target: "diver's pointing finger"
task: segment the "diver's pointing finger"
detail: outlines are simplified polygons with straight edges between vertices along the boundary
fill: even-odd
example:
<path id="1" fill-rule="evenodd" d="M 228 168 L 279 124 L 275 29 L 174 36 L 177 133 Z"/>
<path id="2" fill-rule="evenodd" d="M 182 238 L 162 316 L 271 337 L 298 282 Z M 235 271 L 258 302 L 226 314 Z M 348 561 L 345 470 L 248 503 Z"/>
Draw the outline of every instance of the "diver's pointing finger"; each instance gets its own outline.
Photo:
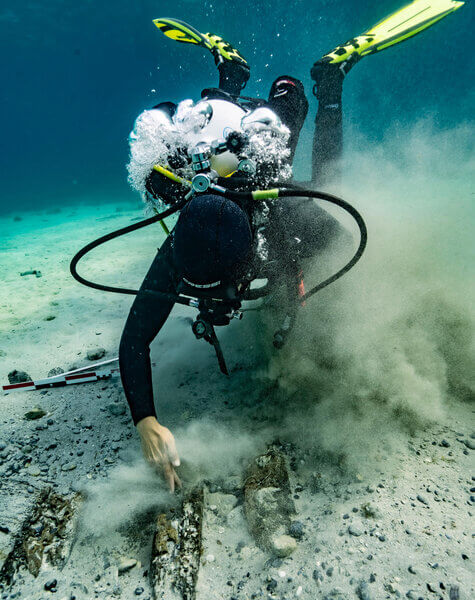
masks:
<path id="1" fill-rule="evenodd" d="M 171 493 L 174 493 L 175 489 L 175 482 L 173 474 L 171 474 L 167 476 L 168 484 L 170 488 Z"/>
<path id="2" fill-rule="evenodd" d="M 167 483 L 172 494 L 175 490 L 175 484 L 174 471 L 170 464 L 168 463 L 163 466 L 163 468 L 164 476 Z"/>
<path id="3" fill-rule="evenodd" d="M 170 440 L 168 444 L 167 451 L 168 457 L 173 466 L 176 467 L 180 466 L 180 461 L 176 447 L 175 441 L 174 440 Z"/>

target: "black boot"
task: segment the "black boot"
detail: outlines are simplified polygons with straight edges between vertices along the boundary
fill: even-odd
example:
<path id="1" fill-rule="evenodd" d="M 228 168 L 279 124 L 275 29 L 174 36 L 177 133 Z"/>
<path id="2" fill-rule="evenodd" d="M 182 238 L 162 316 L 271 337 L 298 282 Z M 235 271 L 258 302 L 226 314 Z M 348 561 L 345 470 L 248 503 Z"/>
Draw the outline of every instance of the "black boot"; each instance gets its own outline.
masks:
<path id="1" fill-rule="evenodd" d="M 343 71 L 338 64 L 332 64 L 325 61 L 321 60 L 314 63 L 310 73 L 312 78 L 315 82 L 313 92 L 317 99 L 326 103 L 332 104 L 341 102 L 342 90 L 343 81 L 347 71 Z"/>

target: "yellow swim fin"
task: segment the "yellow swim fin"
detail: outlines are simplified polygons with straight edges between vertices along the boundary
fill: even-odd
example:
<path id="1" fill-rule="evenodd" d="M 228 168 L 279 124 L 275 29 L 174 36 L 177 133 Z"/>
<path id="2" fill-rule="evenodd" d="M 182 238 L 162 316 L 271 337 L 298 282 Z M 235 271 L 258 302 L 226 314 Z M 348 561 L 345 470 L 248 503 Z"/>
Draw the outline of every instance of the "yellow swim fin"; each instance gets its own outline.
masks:
<path id="1" fill-rule="evenodd" d="M 247 66 L 247 62 L 241 54 L 220 36 L 210 33 L 201 33 L 191 26 L 184 22 L 177 19 L 167 18 L 159 18 L 153 20 L 154 23 L 161 32 L 168 37 L 178 42 L 194 44 L 205 48 L 213 54 L 216 64 L 220 64 L 227 61 L 233 61 Z"/>
<path id="2" fill-rule="evenodd" d="M 152 21 L 162 33 L 171 39 L 178 42 L 195 44 L 204 47 L 209 50 L 211 49 L 211 44 L 204 35 L 191 26 L 180 20 L 169 18 L 159 18 Z"/>
<path id="3" fill-rule="evenodd" d="M 338 64 L 345 75 L 353 65 L 364 56 L 380 51 L 414 36 L 461 7 L 464 3 L 463 1 L 449 0 L 414 0 L 414 1 L 381 21 L 361 35 L 347 41 L 322 57 L 314 66 L 324 63 L 331 64 Z"/>

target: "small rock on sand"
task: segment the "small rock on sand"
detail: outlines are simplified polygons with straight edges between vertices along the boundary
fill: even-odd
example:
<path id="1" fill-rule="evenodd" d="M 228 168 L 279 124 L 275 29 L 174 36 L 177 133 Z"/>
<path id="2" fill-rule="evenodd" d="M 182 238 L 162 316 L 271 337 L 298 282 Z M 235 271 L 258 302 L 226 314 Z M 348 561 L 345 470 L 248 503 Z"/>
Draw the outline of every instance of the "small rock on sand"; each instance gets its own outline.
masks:
<path id="1" fill-rule="evenodd" d="M 87 351 L 87 359 L 91 361 L 98 360 L 99 360 L 105 356 L 106 352 L 107 351 L 103 348 L 102 347 L 93 349 Z"/>
<path id="2" fill-rule="evenodd" d="M 368 585 L 366 581 L 361 581 L 356 590 L 357 597 L 361 600 L 372 600 L 372 597 L 370 593 Z"/>
<path id="3" fill-rule="evenodd" d="M 136 566 L 137 564 L 137 560 L 132 558 L 124 558 L 122 559 L 121 559 L 118 565 L 118 570 L 119 574 L 122 574 L 130 570 Z"/>
<path id="4" fill-rule="evenodd" d="M 48 372 L 47 377 L 52 377 L 64 373 L 64 370 L 60 367 L 55 367 Z"/>
<path id="5" fill-rule="evenodd" d="M 15 369 L 9 373 L 8 374 L 8 380 L 10 384 L 22 383 L 25 382 L 32 381 L 31 377 L 25 372 L 20 370 Z"/>
<path id="6" fill-rule="evenodd" d="M 304 533 L 304 526 L 302 522 L 298 521 L 294 521 L 290 523 L 289 532 L 290 536 L 298 540 L 299 540 L 303 537 Z"/>
<path id="7" fill-rule="evenodd" d="M 126 410 L 126 408 L 124 404 L 118 403 L 111 403 L 107 405 L 107 408 L 110 413 L 115 416 L 120 416 L 125 414 Z"/>
<path id="8" fill-rule="evenodd" d="M 66 463 L 61 466 L 61 470 L 64 471 L 71 471 L 77 468 L 75 463 Z"/>
<path id="9" fill-rule="evenodd" d="M 370 502 L 365 502 L 361 507 L 361 511 L 363 515 L 367 518 L 378 519 L 382 517 L 382 513 L 381 512 L 374 504 Z"/>
<path id="10" fill-rule="evenodd" d="M 233 510 L 236 505 L 238 501 L 237 497 L 231 494 L 223 494 L 219 492 L 209 493 L 207 496 L 207 501 L 210 506 L 215 506 L 218 514 L 222 516 L 226 516 Z"/>
<path id="11" fill-rule="evenodd" d="M 40 418 L 46 415 L 46 412 L 40 407 L 36 407 L 31 410 L 26 413 L 25 412 L 24 418 L 27 420 L 35 420 Z"/>
<path id="12" fill-rule="evenodd" d="M 294 538 L 288 535 L 281 535 L 276 537 L 271 540 L 271 548 L 274 554 L 280 558 L 284 558 L 288 556 L 294 552 L 297 548 L 297 544 Z"/>
<path id="13" fill-rule="evenodd" d="M 44 589 L 47 591 L 55 592 L 57 587 L 57 580 L 55 579 L 54 579 L 47 581 L 44 585 Z"/>
<path id="14" fill-rule="evenodd" d="M 350 535 L 358 537 L 362 535 L 363 533 L 363 528 L 356 524 L 351 524 L 348 528 L 348 533 L 349 531 Z"/>

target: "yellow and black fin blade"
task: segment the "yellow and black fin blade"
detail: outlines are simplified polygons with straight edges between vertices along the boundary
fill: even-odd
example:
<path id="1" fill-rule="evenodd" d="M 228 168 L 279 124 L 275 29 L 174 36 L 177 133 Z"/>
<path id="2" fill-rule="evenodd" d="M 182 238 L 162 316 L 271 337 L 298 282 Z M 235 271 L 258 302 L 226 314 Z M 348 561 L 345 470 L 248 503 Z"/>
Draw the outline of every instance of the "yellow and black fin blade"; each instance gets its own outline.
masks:
<path id="1" fill-rule="evenodd" d="M 219 62 L 230 61 L 234 61 L 242 64 L 247 65 L 247 62 L 237 49 L 232 46 L 221 37 L 212 33 L 203 34 L 209 42 L 211 50 L 216 57 L 217 54 L 220 58 Z"/>
<path id="2" fill-rule="evenodd" d="M 416 35 L 463 6 L 465 2 L 454 0 L 415 0 L 381 21 L 361 35 L 351 39 L 333 50 L 320 59 L 323 62 L 334 64 L 349 62 L 353 63 L 365 56 L 385 49 Z"/>
<path id="3" fill-rule="evenodd" d="M 177 19 L 169 18 L 159 18 L 152 21 L 161 32 L 169 38 L 178 42 L 199 45 L 211 51 L 212 46 L 211 42 L 202 34 L 194 28 L 186 23 Z"/>
<path id="4" fill-rule="evenodd" d="M 203 34 L 190 25 L 180 20 L 172 18 L 159 18 L 152 20 L 157 28 L 165 35 L 171 39 L 183 43 L 188 43 L 197 45 L 205 48 L 210 51 L 213 55 L 217 64 L 228 61 L 233 61 L 247 66 L 247 62 L 241 54 L 230 44 L 218 35 L 211 33 Z"/>

